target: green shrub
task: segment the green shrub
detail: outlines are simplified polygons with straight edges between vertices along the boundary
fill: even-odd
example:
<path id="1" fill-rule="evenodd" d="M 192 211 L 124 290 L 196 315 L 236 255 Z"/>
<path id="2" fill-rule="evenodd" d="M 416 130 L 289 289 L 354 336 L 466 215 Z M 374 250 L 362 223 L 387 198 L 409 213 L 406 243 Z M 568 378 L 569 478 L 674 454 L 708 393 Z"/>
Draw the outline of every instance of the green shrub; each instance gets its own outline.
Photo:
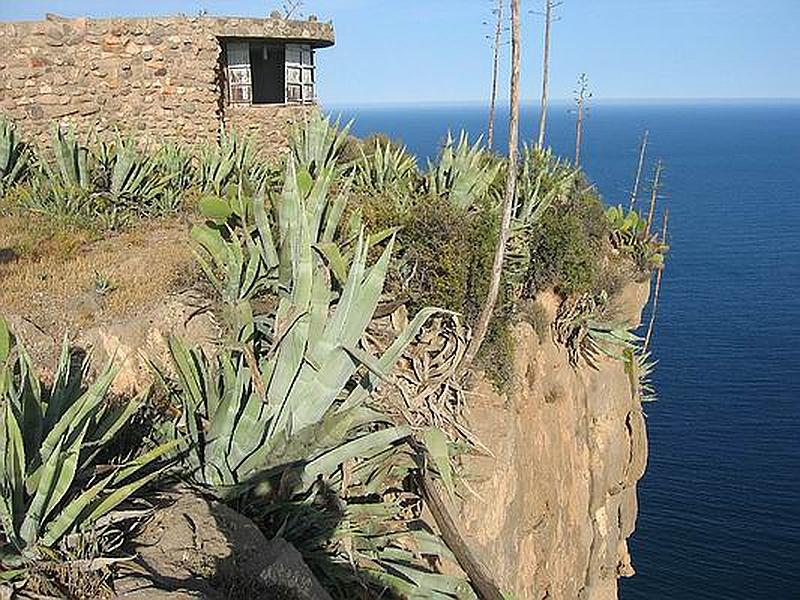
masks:
<path id="1" fill-rule="evenodd" d="M 570 196 L 554 203 L 540 221 L 540 226 L 530 234 L 530 262 L 525 283 L 525 295 L 531 297 L 538 291 L 551 287 L 563 295 L 569 296 L 597 290 L 602 284 L 610 247 L 608 241 L 610 230 L 600 199 L 588 192 L 576 190 Z"/>

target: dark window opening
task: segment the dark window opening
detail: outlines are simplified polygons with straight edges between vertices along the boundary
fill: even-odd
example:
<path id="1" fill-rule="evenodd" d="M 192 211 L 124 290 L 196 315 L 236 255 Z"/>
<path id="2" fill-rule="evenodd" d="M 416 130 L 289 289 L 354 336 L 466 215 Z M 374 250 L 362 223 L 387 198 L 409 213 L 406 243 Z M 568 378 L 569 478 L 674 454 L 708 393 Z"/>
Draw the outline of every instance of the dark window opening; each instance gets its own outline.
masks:
<path id="1" fill-rule="evenodd" d="M 315 87 L 315 71 L 313 49 L 308 44 L 282 44 L 266 40 L 229 40 L 224 43 L 223 55 L 225 63 L 226 99 L 229 104 L 310 104 L 316 102 Z"/>
<path id="2" fill-rule="evenodd" d="M 277 103 L 285 103 L 285 49 L 279 46 L 255 43 L 250 43 L 250 61 L 252 73 L 252 104 Z"/>

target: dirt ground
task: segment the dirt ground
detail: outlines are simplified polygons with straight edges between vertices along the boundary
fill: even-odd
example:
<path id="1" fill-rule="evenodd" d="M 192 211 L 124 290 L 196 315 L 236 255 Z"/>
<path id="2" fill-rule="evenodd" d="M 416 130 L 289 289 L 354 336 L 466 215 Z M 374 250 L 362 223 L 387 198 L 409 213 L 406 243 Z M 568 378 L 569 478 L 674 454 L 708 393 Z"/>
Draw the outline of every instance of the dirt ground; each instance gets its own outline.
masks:
<path id="1" fill-rule="evenodd" d="M 199 279 L 189 236 L 190 223 L 185 217 L 140 222 L 125 232 L 102 235 L 82 228 L 59 225 L 32 215 L 0 216 L 0 313 L 9 319 L 24 338 L 26 330 L 43 342 L 50 340 L 52 349 L 57 350 L 65 333 L 71 337 L 78 332 L 115 322 L 132 319 L 163 303 L 165 298 L 185 290 Z M 34 355 L 34 359 L 47 359 L 51 357 Z"/>

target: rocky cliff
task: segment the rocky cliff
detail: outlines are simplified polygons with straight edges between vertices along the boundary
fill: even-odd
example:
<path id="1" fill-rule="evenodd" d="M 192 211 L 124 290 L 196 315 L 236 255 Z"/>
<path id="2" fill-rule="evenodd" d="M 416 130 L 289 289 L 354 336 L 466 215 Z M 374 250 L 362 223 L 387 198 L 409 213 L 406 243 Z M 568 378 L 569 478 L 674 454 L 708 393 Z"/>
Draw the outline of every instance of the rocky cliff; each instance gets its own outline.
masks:
<path id="1" fill-rule="evenodd" d="M 634 528 L 637 513 L 636 486 L 645 469 L 647 445 L 643 413 L 622 363 L 608 358 L 599 359 L 597 371 L 583 364 L 573 369 L 563 348 L 553 341 L 547 323 L 553 321 L 559 303 L 555 296 L 539 295 L 541 323 L 537 328 L 524 322 L 515 326 L 514 384 L 508 394 L 498 394 L 487 380 L 480 380 L 466 399 L 469 427 L 493 454 L 464 459 L 459 520 L 471 548 L 486 563 L 498 583 L 518 600 L 606 600 L 616 597 L 617 577 L 634 574 L 626 543 Z M 185 236 L 179 229 L 123 236 L 93 245 L 75 257 L 36 263 L 34 272 L 6 278 L 0 305 L 24 307 L 7 315 L 40 364 L 51 364 L 64 328 L 82 332 L 74 342 L 90 352 L 97 367 L 114 355 L 122 368 L 114 389 L 115 393 L 139 392 L 148 383 L 149 359 L 165 361 L 164 336 L 175 332 L 200 342 L 216 337 L 216 328 L 208 313 L 199 311 L 191 295 L 162 293 L 176 285 L 171 274 L 189 270 L 191 257 L 177 241 Z M 87 291 L 79 303 L 66 279 L 90 282 L 92 269 L 99 263 L 117 265 L 111 275 L 118 287 L 111 298 L 95 298 Z M 613 302 L 617 319 L 637 324 L 648 295 L 648 284 L 630 284 Z M 49 286 L 44 294 L 27 294 L 26 280 Z M 136 254 L 138 261 L 125 262 L 125 253 Z M 144 288 L 141 294 L 133 296 L 132 289 Z M 146 287 L 148 273 L 153 289 Z M 11 302 L 25 296 L 27 302 Z"/>
<path id="2" fill-rule="evenodd" d="M 553 342 L 548 332 L 536 332 L 530 324 L 516 326 L 515 386 L 509 394 L 501 396 L 483 381 L 468 402 L 470 427 L 494 455 L 468 458 L 464 465 L 465 486 L 461 508 L 461 524 L 472 548 L 482 556 L 499 584 L 519 599 L 554 600 L 604 600 L 617 598 L 617 578 L 634 574 L 626 542 L 634 529 L 637 512 L 636 484 L 644 472 L 648 450 L 642 406 L 634 395 L 622 361 L 601 359 L 596 370 L 584 365 L 574 369 L 569 363 L 566 351 Z M 615 301 L 618 316 L 637 324 L 648 296 L 648 284 L 630 285 Z M 539 300 L 551 321 L 557 305 L 554 297 Z"/>

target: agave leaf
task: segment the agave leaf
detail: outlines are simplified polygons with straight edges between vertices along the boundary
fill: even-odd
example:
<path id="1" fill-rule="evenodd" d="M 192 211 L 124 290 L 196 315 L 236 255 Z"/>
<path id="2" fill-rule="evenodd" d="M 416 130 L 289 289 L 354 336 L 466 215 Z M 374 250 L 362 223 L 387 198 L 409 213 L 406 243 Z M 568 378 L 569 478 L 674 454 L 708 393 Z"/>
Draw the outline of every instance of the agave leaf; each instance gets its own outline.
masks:
<path id="1" fill-rule="evenodd" d="M 168 340 L 168 344 L 171 355 L 179 377 L 179 382 L 191 401 L 193 412 L 203 405 L 203 394 L 201 388 L 201 381 L 195 358 L 182 340 L 176 336 L 171 336 Z"/>
<path id="2" fill-rule="evenodd" d="M 4 318 L 0 315 L 0 367 L 4 364 L 8 358 L 12 344 L 12 337 L 9 329 L 8 324 Z"/>
<path id="3" fill-rule="evenodd" d="M 325 334 L 320 342 L 324 349 L 318 354 L 327 354 L 336 344 L 338 340 L 342 340 L 348 317 L 354 309 L 364 272 L 367 255 L 367 250 L 364 245 L 363 231 L 359 236 L 356 248 L 355 257 L 350 267 L 347 279 L 335 311 L 326 328 Z M 371 318 L 371 314 L 366 318 Z"/>
<path id="4" fill-rule="evenodd" d="M 447 440 L 441 429 L 433 427 L 426 429 L 423 433 L 423 439 L 425 447 L 432 459 L 437 471 L 442 479 L 451 499 L 455 499 L 455 491 L 448 447 Z"/>
<path id="5" fill-rule="evenodd" d="M 42 524 L 46 522 L 47 518 L 66 494 L 72 485 L 77 469 L 79 456 L 89 423 L 87 422 L 72 444 L 66 451 L 60 462 L 57 476 L 43 512 L 39 521 L 39 529 Z M 23 529 L 25 524 L 23 521 Z"/>
<path id="6" fill-rule="evenodd" d="M 445 542 L 438 536 L 424 529 L 411 530 L 411 531 L 388 534 L 386 537 L 390 540 L 395 539 L 411 538 L 413 545 L 419 554 L 434 556 L 453 561 L 457 560 Z"/>
<path id="7" fill-rule="evenodd" d="M 390 561 L 381 561 L 392 569 L 413 580 L 415 585 L 421 592 L 421 598 L 456 598 L 460 600 L 477 600 L 477 597 L 468 582 L 463 577 L 438 573 L 433 573 L 406 562 L 392 560 Z"/>
<path id="8" fill-rule="evenodd" d="M 345 285 L 348 275 L 347 264 L 337 244 L 332 242 L 319 242 L 313 246 L 323 257 L 330 268 L 332 273 L 341 285 Z"/>
<path id="9" fill-rule="evenodd" d="M 377 364 L 380 368 L 380 372 L 389 373 L 401 356 L 403 352 L 413 340 L 430 317 L 438 313 L 455 314 L 451 312 L 436 308 L 430 307 L 421 310 L 378 360 Z M 364 402 L 377 387 L 381 379 L 373 369 L 369 374 L 362 378 L 358 386 L 352 390 L 345 401 L 338 410 L 346 410 Z"/>
<path id="10" fill-rule="evenodd" d="M 330 205 L 326 214 L 324 230 L 319 242 L 332 242 L 333 240 L 346 205 L 348 196 L 353 182 L 352 176 L 345 181 L 334 202 Z"/>
<path id="11" fill-rule="evenodd" d="M 340 332 L 338 338 L 341 342 L 351 345 L 356 343 L 360 339 L 373 316 L 379 302 L 393 249 L 395 239 L 393 235 L 379 259 L 369 270 L 364 278 L 351 309 L 347 316 L 347 324 Z M 364 263 L 368 252 L 368 245 L 364 250 Z"/>
<path id="12" fill-rule="evenodd" d="M 354 264 L 339 303 L 322 336 L 309 350 L 309 354 L 319 366 L 309 363 L 303 365 L 298 382 L 292 390 L 287 402 L 293 417 L 293 429 L 301 429 L 320 419 L 332 404 L 354 372 L 357 364 L 346 348 L 354 346 L 363 333 L 373 314 L 380 297 L 392 244 L 388 245 L 380 259 L 363 280 L 359 282 L 367 252 L 362 238 L 360 243 L 361 255 Z"/>
<path id="13" fill-rule="evenodd" d="M 331 167 L 326 167 L 319 172 L 306 199 L 306 215 L 311 235 L 312 241 L 318 241 L 323 233 L 323 218 L 328 205 L 328 193 L 334 177 L 334 169 Z"/>
<path id="14" fill-rule="evenodd" d="M 264 194 L 259 194 L 253 201 L 253 205 L 254 217 L 263 253 L 268 271 L 271 271 L 277 267 L 279 263 L 278 254 L 274 243 L 271 229 L 265 205 Z"/>
<path id="15" fill-rule="evenodd" d="M 242 399 L 250 385 L 250 370 L 241 363 L 236 370 L 236 377 L 234 385 L 227 388 L 228 392 L 223 396 L 219 405 L 211 420 L 211 426 L 208 433 L 207 453 L 214 462 L 225 462 L 225 457 L 233 439 L 242 403 Z"/>
<path id="16" fill-rule="evenodd" d="M 299 205 L 302 197 L 298 185 L 296 164 L 292 155 L 288 155 L 285 172 L 285 179 L 278 211 L 278 221 L 280 233 L 280 243 L 283 245 L 287 239 L 290 226 L 298 223 L 302 215 Z"/>
<path id="17" fill-rule="evenodd" d="M 314 275 L 312 286 L 312 295 L 310 303 L 309 318 L 309 338 L 313 346 L 314 342 L 322 337 L 325 325 L 329 316 L 329 311 L 332 295 L 329 278 L 329 272 L 323 265 L 321 260 L 317 259 L 315 262 Z M 306 356 L 306 361 L 313 367 L 318 370 L 319 366 L 312 364 L 317 358 L 313 353 L 313 349 L 309 349 Z"/>
<path id="18" fill-rule="evenodd" d="M 112 484 L 116 485 L 128 479 L 145 467 L 162 457 L 171 455 L 171 453 L 187 440 L 182 437 L 178 437 L 161 444 L 138 456 L 119 468 L 113 475 Z"/>
<path id="19" fill-rule="evenodd" d="M 231 437 L 227 453 L 226 461 L 232 473 L 240 472 L 246 476 L 249 469 L 245 470 L 241 467 L 249 457 L 257 453 L 261 447 L 269 444 L 265 437 L 269 421 L 273 415 L 271 407 L 263 402 L 262 398 L 254 393 L 249 393 L 245 401 L 243 408 L 238 416 L 235 433 Z"/>
<path id="20" fill-rule="evenodd" d="M 387 587 L 402 595 L 402 597 L 411 600 L 452 600 L 459 597 L 424 586 L 431 581 L 421 581 L 421 578 L 414 578 L 412 574 L 400 571 L 393 563 L 383 564 L 388 570 L 370 569 L 366 569 L 366 572 L 377 581 L 383 582 Z M 464 590 L 464 599 L 476 598 L 474 596 L 470 597 L 468 592 Z"/>
<path id="21" fill-rule="evenodd" d="M 6 404 L 3 410 L 2 428 L 0 432 L 0 461 L 0 502 L 2 502 L 2 516 L 3 529 L 11 540 L 16 539 L 20 518 L 24 511 L 25 474 L 26 460 L 23 437 L 10 405 Z"/>
<path id="22" fill-rule="evenodd" d="M 103 447 L 113 438 L 139 409 L 141 407 L 143 398 L 149 393 L 146 391 L 138 396 L 129 400 L 122 405 L 116 404 L 108 408 L 102 415 L 102 417 L 93 429 L 90 436 L 86 439 L 86 445 Z"/>
<path id="23" fill-rule="evenodd" d="M 142 487 L 159 477 L 163 474 L 164 468 L 154 472 L 132 482 L 114 490 L 113 492 L 92 503 L 86 508 L 90 511 L 86 517 L 81 520 L 85 523 L 92 523 L 112 510 L 122 502 L 126 500 Z"/>
<path id="24" fill-rule="evenodd" d="M 56 447 L 61 445 L 62 441 L 79 427 L 83 427 L 86 420 L 92 418 L 98 405 L 103 401 L 110 386 L 119 370 L 110 363 L 90 387 L 69 407 L 55 424 L 42 442 L 39 454 L 43 463 L 47 462 Z M 28 493 L 33 493 L 40 485 L 39 480 L 43 464 L 31 474 L 26 482 Z"/>
<path id="25" fill-rule="evenodd" d="M 75 377 L 72 371 L 72 363 L 67 334 L 65 333 L 52 389 L 44 418 L 43 430 L 49 431 L 53 424 L 60 419 L 67 407 L 67 401 L 76 399 L 81 377 Z"/>
<path id="26" fill-rule="evenodd" d="M 360 458 L 367 457 L 374 453 L 387 447 L 398 441 L 411 435 L 411 428 L 404 426 L 397 426 L 367 434 L 327 452 L 307 464 L 304 468 L 301 480 L 301 486 L 304 490 L 311 486 L 318 477 L 326 477 L 347 460 L 354 458 Z"/>
<path id="27" fill-rule="evenodd" d="M 56 544 L 65 533 L 81 525 L 80 516 L 90 503 L 96 500 L 105 489 L 112 481 L 116 474 L 112 473 L 99 481 L 80 494 L 65 506 L 59 513 L 47 526 L 41 540 L 41 544 L 46 547 L 50 547 Z"/>
<path id="28" fill-rule="evenodd" d="M 29 546 L 36 542 L 41 522 L 46 509 L 48 500 L 53 491 L 60 468 L 60 464 L 64 457 L 61 452 L 62 445 L 65 438 L 61 436 L 40 471 L 40 475 L 37 479 L 37 484 L 33 498 L 20 527 L 19 537 Z"/>
<path id="29" fill-rule="evenodd" d="M 65 451 L 61 452 L 62 442 L 67 438 L 62 438 L 44 466 L 38 487 L 20 528 L 20 537 L 29 545 L 35 543 L 47 518 L 71 487 L 78 465 L 82 442 L 90 423 L 86 422 L 80 433 Z"/>
<path id="30" fill-rule="evenodd" d="M 305 428 L 295 432 L 287 439 L 285 444 L 273 447 L 274 454 L 263 466 L 287 465 L 312 459 L 331 449 L 341 445 L 350 432 L 371 423 L 387 422 L 387 417 L 375 411 L 361 407 L 360 408 L 342 413 L 329 412 L 319 421 Z"/>
<path id="31" fill-rule="evenodd" d="M 364 350 L 355 346 L 349 346 L 341 345 L 340 347 L 348 353 L 353 359 L 367 368 L 374 375 L 384 382 L 390 384 L 392 383 L 388 376 L 388 372 L 382 369 L 380 364 L 377 359 Z"/>

